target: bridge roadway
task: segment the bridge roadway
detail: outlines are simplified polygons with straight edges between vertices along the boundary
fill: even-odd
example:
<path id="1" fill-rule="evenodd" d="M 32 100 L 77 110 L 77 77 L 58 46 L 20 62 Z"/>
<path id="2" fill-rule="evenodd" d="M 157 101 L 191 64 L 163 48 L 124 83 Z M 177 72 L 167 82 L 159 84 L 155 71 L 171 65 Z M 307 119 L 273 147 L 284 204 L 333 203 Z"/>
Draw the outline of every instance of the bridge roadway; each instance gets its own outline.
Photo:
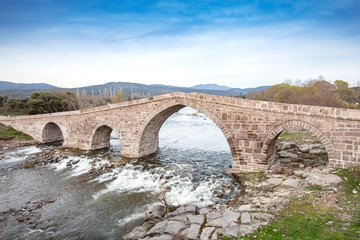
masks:
<path id="1" fill-rule="evenodd" d="M 229 144 L 233 160 L 232 172 L 249 171 L 264 171 L 271 165 L 275 156 L 275 143 L 281 132 L 294 128 L 305 129 L 321 140 L 328 154 L 330 168 L 341 168 L 355 166 L 360 166 L 360 110 L 279 103 L 241 99 L 236 98 L 195 93 L 181 93 L 177 92 L 94 108 L 75 111 L 57 113 L 11 117 L 0 117 L 0 122 L 28 134 L 38 141 L 43 143 L 63 140 L 63 147 L 72 147 L 89 150 L 108 147 L 110 143 L 110 134 L 113 130 L 119 136 L 122 148 L 121 155 L 132 158 L 138 158 L 157 152 L 159 140 L 158 134 L 161 127 L 168 117 L 182 108 L 188 106 L 208 116 L 221 130 Z"/>

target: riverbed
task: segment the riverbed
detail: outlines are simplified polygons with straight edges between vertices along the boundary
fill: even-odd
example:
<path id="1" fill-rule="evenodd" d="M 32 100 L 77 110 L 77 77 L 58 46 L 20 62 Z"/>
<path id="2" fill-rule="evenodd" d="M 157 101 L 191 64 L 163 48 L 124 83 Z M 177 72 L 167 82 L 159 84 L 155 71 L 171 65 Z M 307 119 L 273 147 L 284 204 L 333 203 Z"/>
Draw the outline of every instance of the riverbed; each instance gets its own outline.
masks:
<path id="1" fill-rule="evenodd" d="M 216 203 L 224 204 L 232 197 L 240 192 L 240 186 L 236 184 L 231 176 L 224 174 L 229 169 L 232 161 L 229 147 L 221 131 L 210 119 L 190 108 L 184 108 L 170 117 L 164 124 L 159 133 L 159 151 L 154 155 L 144 158 L 129 161 L 120 156 L 121 144 L 113 133 L 110 148 L 105 150 L 79 152 L 75 155 L 66 155 L 58 162 L 32 168 L 23 168 L 23 163 L 33 155 L 60 147 L 55 145 L 42 145 L 26 147 L 2 152 L 0 158 L 0 213 L 0 239 L 120 239 L 135 227 L 142 224 L 145 211 L 152 206 L 159 203 L 159 194 L 164 193 L 169 204 L 180 205 L 191 203 L 200 207 L 212 205 Z M 100 169 L 104 166 L 112 166 L 110 171 L 94 176 L 88 174 L 91 169 Z M 63 155 L 58 150 L 57 155 Z"/>

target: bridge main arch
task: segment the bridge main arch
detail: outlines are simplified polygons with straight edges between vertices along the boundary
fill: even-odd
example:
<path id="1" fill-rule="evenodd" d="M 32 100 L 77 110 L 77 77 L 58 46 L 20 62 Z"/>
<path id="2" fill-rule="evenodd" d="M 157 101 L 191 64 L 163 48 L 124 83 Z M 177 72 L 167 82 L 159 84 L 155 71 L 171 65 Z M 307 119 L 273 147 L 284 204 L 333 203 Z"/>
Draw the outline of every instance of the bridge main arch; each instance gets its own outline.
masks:
<path id="1" fill-rule="evenodd" d="M 310 134 L 317 137 L 321 141 L 324 146 L 326 150 L 328 155 L 329 161 L 328 163 L 335 163 L 335 150 L 331 142 L 327 136 L 319 129 L 313 125 L 307 122 L 298 120 L 291 120 L 280 124 L 271 130 L 267 135 L 264 141 L 263 140 L 263 145 L 261 151 L 261 157 L 262 162 L 266 163 L 269 169 L 275 160 L 276 146 L 276 142 L 281 133 L 286 130 L 290 130 L 295 128 L 298 129 L 304 129 L 310 132 Z"/>
<path id="2" fill-rule="evenodd" d="M 185 101 L 184 99 L 178 99 L 174 100 L 171 100 L 161 105 L 155 109 L 150 112 L 150 113 L 142 122 L 135 140 L 135 152 L 137 152 L 138 157 L 146 156 L 156 152 L 158 150 L 159 142 L 159 132 L 161 127 L 166 120 L 173 114 L 181 109 L 185 107 L 190 107 L 205 115 L 210 119 L 219 127 L 223 134 L 230 148 L 233 160 L 238 160 L 239 156 L 236 150 L 236 146 L 234 141 L 230 132 L 220 120 L 210 111 L 204 107 L 195 102 L 189 101 L 190 100 Z"/>

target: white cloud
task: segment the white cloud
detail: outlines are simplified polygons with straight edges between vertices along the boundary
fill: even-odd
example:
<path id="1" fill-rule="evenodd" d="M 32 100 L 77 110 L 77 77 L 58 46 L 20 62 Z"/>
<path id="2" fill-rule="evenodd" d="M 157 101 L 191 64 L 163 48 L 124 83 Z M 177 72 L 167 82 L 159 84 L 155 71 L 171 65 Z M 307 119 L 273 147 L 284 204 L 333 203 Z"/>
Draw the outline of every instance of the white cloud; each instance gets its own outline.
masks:
<path id="1" fill-rule="evenodd" d="M 151 84 L 155 83 L 185 86 L 190 86 L 202 83 L 216 83 L 233 87 L 254 87 L 262 85 L 269 85 L 281 82 L 288 78 L 305 80 L 323 74 L 328 80 L 343 79 L 350 82 L 359 80 L 360 52 L 359 39 L 343 39 L 312 31 L 305 25 L 293 24 L 284 25 L 246 28 L 217 29 L 176 35 L 156 34 L 119 44 L 102 41 L 106 36 L 92 32 L 90 39 L 83 38 L 59 39 L 48 39 L 36 42 L 31 38 L 31 44 L 0 45 L 0 79 L 19 82 L 44 82 L 63 87 L 78 87 L 88 85 L 99 84 L 111 81 L 124 81 Z"/>

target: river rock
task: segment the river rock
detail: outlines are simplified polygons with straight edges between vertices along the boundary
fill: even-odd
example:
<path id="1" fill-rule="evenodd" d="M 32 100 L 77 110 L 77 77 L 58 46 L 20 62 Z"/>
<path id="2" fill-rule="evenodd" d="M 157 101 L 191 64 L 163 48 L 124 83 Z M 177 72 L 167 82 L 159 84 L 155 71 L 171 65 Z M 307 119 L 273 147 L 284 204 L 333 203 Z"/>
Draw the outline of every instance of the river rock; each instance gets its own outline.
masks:
<path id="1" fill-rule="evenodd" d="M 225 229 L 224 234 L 226 236 L 233 237 L 237 237 L 238 235 L 239 230 L 239 226 L 237 225 L 232 225 Z"/>
<path id="2" fill-rule="evenodd" d="M 238 232 L 239 235 L 243 236 L 247 234 L 253 233 L 255 229 L 254 228 L 253 226 L 249 225 L 240 225 Z"/>
<path id="3" fill-rule="evenodd" d="M 140 226 L 139 226 L 135 228 L 130 233 L 126 234 L 123 238 L 125 240 L 135 240 L 143 238 L 146 234 L 147 232 L 145 228 L 146 227 Z"/>
<path id="4" fill-rule="evenodd" d="M 294 154 L 295 153 L 285 152 L 280 152 L 279 157 L 282 158 L 298 158 L 298 155 Z"/>
<path id="5" fill-rule="evenodd" d="M 191 224 L 190 228 L 187 229 L 183 231 L 181 235 L 186 239 L 197 239 L 198 236 L 200 231 L 201 225 L 197 224 Z"/>
<path id="6" fill-rule="evenodd" d="M 182 215 L 176 215 L 178 216 L 169 217 L 169 220 L 172 221 L 178 221 L 182 222 L 186 224 L 188 222 L 188 218 L 186 216 Z"/>
<path id="7" fill-rule="evenodd" d="M 252 213 L 252 215 L 253 219 L 263 221 L 269 221 L 275 218 L 274 215 L 273 215 L 266 213 Z"/>
<path id="8" fill-rule="evenodd" d="M 180 231 L 186 228 L 186 226 L 183 222 L 177 221 L 169 221 L 164 232 L 165 233 L 171 234 L 172 235 L 176 235 L 180 233 Z"/>
<path id="9" fill-rule="evenodd" d="M 202 234 L 201 232 L 200 240 L 208 240 L 212 233 L 214 232 L 215 228 L 216 227 L 207 227 L 203 229 Z"/>
<path id="10" fill-rule="evenodd" d="M 145 215 L 145 221 L 147 221 L 155 218 L 162 219 L 164 216 L 166 212 L 165 207 L 164 205 L 155 205 L 148 210 Z"/>
<path id="11" fill-rule="evenodd" d="M 285 148 L 283 149 L 297 149 L 298 147 L 296 143 L 292 142 L 285 142 L 283 147 Z"/>
<path id="12" fill-rule="evenodd" d="M 203 215 L 207 215 L 209 213 L 209 209 L 207 208 L 202 208 L 199 210 L 199 214 Z"/>
<path id="13" fill-rule="evenodd" d="M 240 211 L 250 211 L 252 206 L 251 204 L 247 204 L 245 205 L 241 205 L 239 208 Z"/>
<path id="14" fill-rule="evenodd" d="M 304 145 L 299 148 L 300 152 L 305 153 L 309 153 L 309 151 L 313 148 L 309 145 Z"/>
<path id="15" fill-rule="evenodd" d="M 169 221 L 167 220 L 163 221 L 158 223 L 148 231 L 146 235 L 148 236 L 152 236 L 162 234 L 164 233 L 164 231 L 166 228 Z"/>
<path id="16" fill-rule="evenodd" d="M 189 220 L 191 224 L 195 224 L 202 225 L 204 223 L 204 219 L 205 219 L 204 215 L 186 215 L 186 216 Z"/>
<path id="17" fill-rule="evenodd" d="M 286 191 L 293 190 L 297 188 L 298 188 L 299 184 L 299 180 L 295 179 L 286 179 L 285 182 L 284 180 L 280 186 L 274 188 L 274 191 Z"/>
<path id="18" fill-rule="evenodd" d="M 182 215 L 187 213 L 188 214 L 196 214 L 197 210 L 197 206 L 193 205 L 183 205 L 185 206 L 180 206 L 179 208 L 172 212 L 168 213 L 168 214 L 170 217 L 178 215 Z"/>
<path id="19" fill-rule="evenodd" d="M 218 212 L 212 212 L 207 215 L 207 219 L 210 220 L 222 217 L 222 214 Z"/>
<path id="20" fill-rule="evenodd" d="M 245 212 L 241 214 L 241 223 L 245 224 L 250 223 L 251 223 L 251 215 L 249 213 Z"/>
<path id="21" fill-rule="evenodd" d="M 325 154 L 328 152 L 326 150 L 322 149 L 313 149 L 312 151 L 311 149 L 309 153 L 312 154 Z"/>
<path id="22" fill-rule="evenodd" d="M 206 225 L 206 226 L 213 227 L 223 228 L 227 227 L 228 223 L 227 223 L 225 218 L 221 217 L 222 218 L 217 218 L 209 221 L 208 219 L 208 221 Z"/>
<path id="23" fill-rule="evenodd" d="M 264 190 L 270 190 L 280 185 L 283 181 L 283 179 L 281 178 L 271 178 L 267 180 L 261 184 L 261 188 Z"/>
<path id="24" fill-rule="evenodd" d="M 228 224 L 232 223 L 233 222 L 237 222 L 239 220 L 240 214 L 239 212 L 226 211 L 225 213 L 224 211 L 223 217 L 227 223 Z"/>
<path id="25" fill-rule="evenodd" d="M 310 173 L 306 179 L 304 181 L 306 185 L 317 186 L 326 187 L 324 186 L 336 185 L 342 182 L 342 181 L 341 177 L 332 174 L 314 173 Z"/>

